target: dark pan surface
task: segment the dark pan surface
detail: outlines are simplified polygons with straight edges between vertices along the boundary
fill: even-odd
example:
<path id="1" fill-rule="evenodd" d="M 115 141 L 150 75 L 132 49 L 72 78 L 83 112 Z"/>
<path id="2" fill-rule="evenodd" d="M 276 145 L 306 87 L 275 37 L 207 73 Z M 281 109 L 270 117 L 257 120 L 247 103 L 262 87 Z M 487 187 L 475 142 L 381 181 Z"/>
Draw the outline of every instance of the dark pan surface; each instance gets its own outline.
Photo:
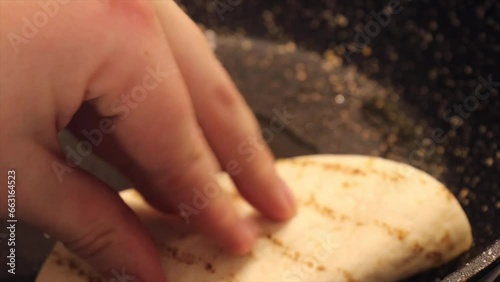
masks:
<path id="1" fill-rule="evenodd" d="M 487 99 L 480 102 L 474 110 L 459 114 L 454 107 L 462 105 L 480 84 L 478 76 L 500 82 L 499 64 L 500 42 L 500 0 L 401 1 L 403 9 L 399 14 L 391 16 L 390 22 L 357 51 L 344 57 L 340 45 L 355 42 L 355 35 L 374 19 L 371 11 L 378 12 L 390 1 L 354 0 L 349 1 L 303 0 L 181 0 L 188 12 L 196 21 L 217 32 L 219 45 L 217 53 L 256 112 L 263 129 L 269 128 L 274 108 L 281 112 L 285 108 L 292 115 L 286 129 L 273 133 L 270 145 L 277 156 L 284 157 L 316 153 L 353 153 L 378 155 L 410 163 L 434 175 L 446 184 L 460 200 L 473 226 L 475 245 L 470 252 L 446 266 L 415 277 L 411 281 L 435 281 L 448 275 L 447 282 L 462 281 L 476 274 L 495 274 L 500 248 L 494 241 L 500 237 L 499 215 L 500 200 L 500 102 L 497 83 Z M 19 250 L 19 273 L 13 281 L 33 281 L 42 262 L 54 242 L 38 230 L 21 223 L 17 234 L 25 247 Z M 83 166 L 117 189 L 129 186 L 101 162 L 90 160 Z M 441 128 L 447 136 L 443 142 L 433 141 L 432 132 Z M 222 20 L 214 9 L 214 5 L 227 8 Z M 449 109 L 454 117 L 442 117 Z"/>
<path id="2" fill-rule="evenodd" d="M 289 120 L 288 129 L 275 134 L 271 146 L 279 157 L 313 153 L 351 153 L 377 155 L 409 163 L 426 171 L 445 183 L 459 199 L 472 223 L 475 243 L 471 251 L 455 261 L 434 271 L 415 277 L 411 281 L 431 281 L 439 279 L 464 266 L 470 260 L 484 251 L 500 237 L 499 211 L 500 207 L 500 101 L 498 93 L 500 78 L 498 71 L 500 44 L 500 4 L 495 1 L 463 1 L 459 4 L 452 1 L 421 1 L 401 2 L 402 11 L 391 19 L 370 42 L 351 54 L 348 61 L 339 46 L 354 41 L 355 36 L 373 17 L 371 11 L 378 12 L 384 8 L 385 1 L 248 1 L 231 1 L 238 4 L 223 13 L 223 21 L 213 9 L 216 1 L 203 4 L 188 4 L 186 10 L 196 20 L 217 33 L 217 53 L 260 118 L 262 127 L 267 128 L 274 109 L 281 111 L 285 108 L 294 117 Z M 475 90 L 481 83 L 481 77 L 492 82 L 484 100 L 474 99 Z"/>

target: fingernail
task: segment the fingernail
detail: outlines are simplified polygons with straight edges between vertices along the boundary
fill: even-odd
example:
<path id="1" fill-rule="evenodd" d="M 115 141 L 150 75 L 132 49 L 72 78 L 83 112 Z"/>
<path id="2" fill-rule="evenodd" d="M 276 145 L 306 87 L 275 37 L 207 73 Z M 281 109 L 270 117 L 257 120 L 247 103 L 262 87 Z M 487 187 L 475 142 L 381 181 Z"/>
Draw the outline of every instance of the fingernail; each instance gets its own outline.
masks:
<path id="1" fill-rule="evenodd" d="M 296 212 L 297 207 L 296 203 L 295 198 L 291 190 L 288 186 L 284 181 L 282 181 L 281 192 L 281 196 L 282 200 L 284 203 L 285 210 L 287 211 L 287 218 L 293 216 Z"/>
<path id="2" fill-rule="evenodd" d="M 231 246 L 230 251 L 235 254 L 242 255 L 250 252 L 254 244 L 256 238 L 259 231 L 258 227 L 253 222 L 246 220 L 240 223 L 238 227 L 238 237 L 237 241 L 235 245 Z"/>

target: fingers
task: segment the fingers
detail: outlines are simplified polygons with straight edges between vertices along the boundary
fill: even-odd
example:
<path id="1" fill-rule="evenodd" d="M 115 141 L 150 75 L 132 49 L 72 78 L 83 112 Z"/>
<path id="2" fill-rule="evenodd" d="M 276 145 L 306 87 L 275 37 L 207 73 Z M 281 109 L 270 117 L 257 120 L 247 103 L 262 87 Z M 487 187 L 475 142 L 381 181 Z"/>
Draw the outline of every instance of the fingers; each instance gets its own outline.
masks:
<path id="1" fill-rule="evenodd" d="M 198 228 L 232 252 L 239 253 L 248 252 L 253 244 L 255 234 L 250 224 L 240 219 L 231 204 L 215 182 L 214 177 L 219 170 L 217 161 L 210 149 L 197 123 L 186 86 L 166 42 L 152 40 L 143 42 L 145 46 L 152 46 L 147 49 L 149 59 L 144 60 L 144 66 L 138 66 L 133 78 L 129 82 L 130 86 L 121 97 L 101 97 L 93 102 L 98 110 L 113 108 L 118 109 L 127 109 L 115 112 L 113 122 L 113 134 L 132 165 L 127 172 L 148 202 L 164 212 L 182 213 L 186 221 Z M 140 88 L 142 98 L 128 104 L 123 98 L 137 94 Z"/>
<path id="2" fill-rule="evenodd" d="M 8 164 L 15 168 L 19 168 L 16 173 L 18 179 L 17 198 L 19 208 L 17 214 L 20 220 L 26 221 L 38 227 L 63 242 L 67 248 L 87 261 L 105 277 L 111 278 L 115 270 L 125 269 L 127 273 L 136 277 L 141 281 L 163 281 L 163 273 L 161 268 L 159 256 L 156 251 L 151 240 L 134 214 L 124 203 L 115 192 L 97 180 L 75 168 L 68 167 L 66 162 L 45 151 L 36 144 L 18 144 L 25 154 L 16 158 L 30 160 L 17 165 L 13 163 Z"/>
<path id="3" fill-rule="evenodd" d="M 273 157 L 264 143 L 258 130 L 257 123 L 253 115 L 223 68 L 213 54 L 200 31 L 196 26 L 173 1 L 155 1 L 158 13 L 176 60 L 187 85 L 195 109 L 196 115 L 210 145 L 216 154 L 223 168 L 230 173 L 241 194 L 258 209 L 266 215 L 274 219 L 281 220 L 291 217 L 295 211 L 295 204 L 292 194 L 285 184 L 275 172 Z"/>

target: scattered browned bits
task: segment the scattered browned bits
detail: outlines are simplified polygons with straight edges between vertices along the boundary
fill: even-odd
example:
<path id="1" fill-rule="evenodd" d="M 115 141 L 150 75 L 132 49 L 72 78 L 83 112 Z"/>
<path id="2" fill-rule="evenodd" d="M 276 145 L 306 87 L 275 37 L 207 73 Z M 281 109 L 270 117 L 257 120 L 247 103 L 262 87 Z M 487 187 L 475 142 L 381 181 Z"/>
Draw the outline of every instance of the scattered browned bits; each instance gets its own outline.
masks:
<path id="1" fill-rule="evenodd" d="M 296 75 L 295 75 L 297 80 L 302 82 L 306 80 L 308 78 L 308 74 L 307 76 L 305 65 L 301 63 L 295 65 Z"/>
<path id="2" fill-rule="evenodd" d="M 250 40 L 246 39 L 244 40 L 243 40 L 241 44 L 242 50 L 247 51 L 251 50 L 252 48 L 252 42 Z"/>
<path id="3" fill-rule="evenodd" d="M 366 57 L 370 56 L 372 53 L 372 49 L 370 47 L 366 46 L 364 46 L 362 50 L 362 54 Z"/>
<path id="4" fill-rule="evenodd" d="M 398 139 L 397 135 L 393 134 L 390 134 L 388 137 L 387 141 L 389 144 L 393 144 L 396 143 L 396 142 Z"/>
<path id="5" fill-rule="evenodd" d="M 466 198 L 469 194 L 469 190 L 466 188 L 464 188 L 460 190 L 459 195 L 460 198 Z"/>
<path id="6" fill-rule="evenodd" d="M 347 17 L 342 14 L 338 13 L 335 19 L 336 23 L 341 27 L 346 27 L 349 23 L 349 21 Z"/>
<path id="7" fill-rule="evenodd" d="M 286 43 L 281 45 L 278 45 L 277 48 L 277 53 L 281 55 L 286 54 L 291 54 L 295 52 L 296 52 L 297 48 L 296 44 L 294 42 L 290 41 Z"/>
<path id="8" fill-rule="evenodd" d="M 311 30 L 318 28 L 339 31 L 331 34 L 338 40 L 331 41 L 319 55 L 307 48 L 316 45 L 306 45 L 311 42 L 299 36 L 300 42 L 293 41 L 283 9 L 279 10 L 271 6 L 261 13 L 267 38 L 277 38 L 277 41 L 254 40 L 243 37 L 233 45 L 253 59 L 235 58 L 234 51 L 226 48 L 222 55 L 224 63 L 231 61 L 229 69 L 236 72 L 241 68 L 241 62 L 245 62 L 245 77 L 254 70 L 267 74 L 259 79 L 249 79 L 248 86 L 246 81 L 237 81 L 243 92 L 247 89 L 259 93 L 259 97 L 253 100 L 256 105 L 271 103 L 293 105 L 295 114 L 302 115 L 289 126 L 294 133 L 311 138 L 317 130 L 325 130 L 323 137 L 316 140 L 306 139 L 319 147 L 324 152 L 358 151 L 364 154 L 383 155 L 389 158 L 409 162 L 409 154 L 415 150 L 415 156 L 424 157 L 417 166 L 446 182 L 450 176 L 462 177 L 461 184 L 471 191 L 461 202 L 471 202 L 480 184 L 463 160 L 477 154 L 469 151 L 468 145 L 459 143 L 469 122 L 455 113 L 447 123 L 443 135 L 447 140 L 443 143 L 428 140 L 421 142 L 426 138 L 430 138 L 434 126 L 406 111 L 405 104 L 408 100 L 401 98 L 404 92 L 426 95 L 435 101 L 446 101 L 448 93 L 442 92 L 437 93 L 431 85 L 439 84 L 451 91 L 463 89 L 464 85 L 472 89 L 477 85 L 476 75 L 480 74 L 475 63 L 465 60 L 462 64 L 451 67 L 449 63 L 459 56 L 452 48 L 434 48 L 435 45 L 446 47 L 450 36 L 445 31 L 447 26 L 464 26 L 456 14 L 445 14 L 445 18 L 429 17 L 428 22 L 416 22 L 410 18 L 403 20 L 404 27 L 415 31 L 416 47 L 425 52 L 429 60 L 438 59 L 438 64 L 430 65 L 421 71 L 425 85 L 413 90 L 402 86 L 380 85 L 377 80 L 371 79 L 381 72 L 387 72 L 389 77 L 394 64 L 404 64 L 409 73 L 418 68 L 420 61 L 408 60 L 397 44 L 383 47 L 384 61 L 381 57 L 375 41 L 355 50 L 361 56 L 363 69 L 359 70 L 357 64 L 344 63 L 344 55 L 338 47 L 338 42 L 352 43 L 352 31 L 359 22 L 363 23 L 371 15 L 359 8 L 342 15 L 337 9 L 325 9 L 318 11 L 307 9 L 297 12 L 299 17 L 304 17 L 303 28 Z M 478 155 L 478 162 L 486 173 L 500 162 L 500 147 L 490 147 L 475 150 L 489 150 L 488 154 Z M 476 134 L 481 134 L 480 139 L 495 139 L 496 135 L 490 126 L 478 125 Z M 484 7 L 477 7 L 472 13 L 483 20 L 486 25 L 498 25 L 488 16 Z M 489 33 L 481 31 L 473 36 L 478 41 L 487 41 Z M 234 27 L 239 35 L 248 34 L 244 27 Z M 447 157 L 457 158 L 459 163 L 452 165 L 446 162 Z M 487 211 L 495 208 L 498 199 L 492 199 Z M 442 118 L 443 112 L 454 105 L 447 105 L 440 112 L 438 118 Z M 468 75 L 468 81 L 455 74 Z M 221 29 L 227 31 L 226 22 L 221 24 Z M 452 187 L 454 193 L 459 194 L 460 188 Z M 500 46 L 492 46 L 493 50 L 500 50 Z M 417 149 L 414 141 L 424 148 Z M 463 50 L 469 46 L 457 46 Z M 311 124 L 310 120 L 320 121 Z M 260 81 L 262 87 L 256 85 Z"/>
<path id="9" fill-rule="evenodd" d="M 325 51 L 323 56 L 324 60 L 322 64 L 322 67 L 325 72 L 329 72 L 341 66 L 342 66 L 342 61 L 341 57 L 337 56 L 333 51 L 333 50 L 328 49 L 330 50 Z"/>
<path id="10" fill-rule="evenodd" d="M 469 193 L 470 193 L 468 189 L 467 188 L 463 188 L 459 193 L 459 200 L 462 204 L 466 205 L 466 206 L 470 204 Z"/>
<path id="11" fill-rule="evenodd" d="M 494 163 L 494 159 L 492 157 L 488 157 L 490 158 L 487 158 L 484 162 L 487 167 L 491 167 Z"/>

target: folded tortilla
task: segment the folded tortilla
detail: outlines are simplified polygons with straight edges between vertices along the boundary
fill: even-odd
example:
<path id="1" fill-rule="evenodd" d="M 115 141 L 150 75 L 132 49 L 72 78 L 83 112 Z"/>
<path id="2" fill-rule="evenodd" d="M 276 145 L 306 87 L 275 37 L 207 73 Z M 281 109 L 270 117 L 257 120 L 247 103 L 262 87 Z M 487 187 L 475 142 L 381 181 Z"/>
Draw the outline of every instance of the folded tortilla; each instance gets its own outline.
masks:
<path id="1" fill-rule="evenodd" d="M 233 195 L 234 204 L 243 216 L 256 217 L 264 232 L 249 255 L 238 257 L 227 254 L 212 242 L 201 235 L 191 231 L 184 221 L 163 215 L 149 207 L 134 190 L 122 192 L 122 196 L 150 230 L 161 256 L 167 281 L 225 281 L 347 281 L 396 281 L 448 262 L 471 247 L 472 241 L 471 227 L 465 214 L 458 202 L 445 186 L 426 173 L 405 164 L 374 157 L 346 155 L 315 155 L 277 161 L 278 172 L 292 188 L 298 200 L 299 210 L 296 217 L 285 223 L 271 222 L 258 215 L 237 193 L 231 181 L 224 175 L 219 179 L 224 191 Z M 72 282 L 87 281 L 98 276 L 91 268 L 58 243 L 45 263 L 37 281 L 42 282 L 67 281 Z"/>

